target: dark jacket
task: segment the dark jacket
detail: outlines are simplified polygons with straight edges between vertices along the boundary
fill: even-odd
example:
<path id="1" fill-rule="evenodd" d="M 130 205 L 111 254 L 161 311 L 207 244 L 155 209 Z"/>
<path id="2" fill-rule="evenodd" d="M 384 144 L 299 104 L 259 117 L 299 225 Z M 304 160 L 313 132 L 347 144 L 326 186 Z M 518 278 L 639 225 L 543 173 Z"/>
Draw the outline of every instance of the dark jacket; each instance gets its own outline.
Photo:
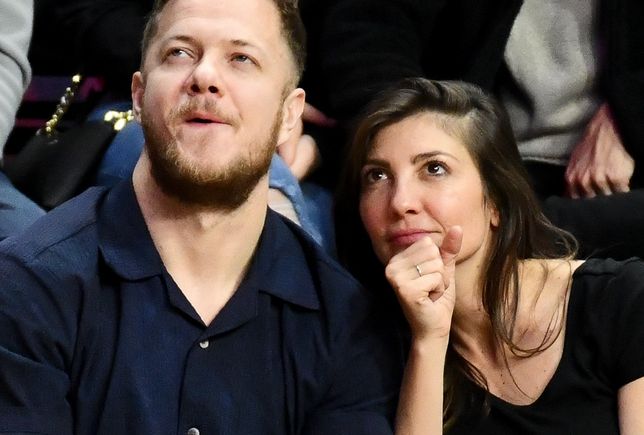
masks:
<path id="1" fill-rule="evenodd" d="M 68 74 L 82 69 L 86 74 L 103 76 L 108 81 L 108 88 L 120 97 L 130 99 L 130 86 L 132 74 L 139 69 L 141 53 L 140 47 L 145 20 L 153 5 L 153 0 L 38 0 L 35 13 L 35 24 L 34 47 L 32 47 L 32 60 L 36 65 L 36 71 L 48 74 Z M 58 58 L 58 63 L 52 59 L 52 53 Z M 55 42 L 57 48 L 52 47 Z"/>

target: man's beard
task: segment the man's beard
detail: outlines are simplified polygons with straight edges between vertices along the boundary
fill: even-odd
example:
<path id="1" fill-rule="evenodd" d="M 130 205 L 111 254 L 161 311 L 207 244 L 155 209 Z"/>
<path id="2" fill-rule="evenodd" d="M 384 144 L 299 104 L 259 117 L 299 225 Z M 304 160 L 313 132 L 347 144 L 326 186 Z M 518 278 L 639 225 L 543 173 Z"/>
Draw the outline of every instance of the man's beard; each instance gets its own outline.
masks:
<path id="1" fill-rule="evenodd" d="M 151 165 L 151 173 L 156 182 L 164 193 L 186 204 L 224 211 L 233 211 L 243 204 L 257 185 L 261 178 L 267 174 L 277 142 L 282 115 L 281 110 L 277 113 L 270 131 L 263 144 L 242 144 L 245 151 L 225 167 L 214 169 L 203 168 L 181 156 L 177 142 L 155 126 L 154 122 L 147 117 L 144 110 L 141 115 L 141 122 L 145 138 L 146 151 Z M 172 115 L 169 119 L 177 119 L 178 113 Z"/>

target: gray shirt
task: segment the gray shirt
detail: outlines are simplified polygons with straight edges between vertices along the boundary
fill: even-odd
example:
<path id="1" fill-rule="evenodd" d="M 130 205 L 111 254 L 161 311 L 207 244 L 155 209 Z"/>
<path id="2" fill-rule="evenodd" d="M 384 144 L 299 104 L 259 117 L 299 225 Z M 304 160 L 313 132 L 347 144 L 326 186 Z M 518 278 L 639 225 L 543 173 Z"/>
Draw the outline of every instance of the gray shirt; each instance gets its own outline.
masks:
<path id="1" fill-rule="evenodd" d="M 505 51 L 505 61 L 513 80 L 501 89 L 501 100 L 508 111 L 522 157 L 526 160 L 538 161 L 565 166 L 573 149 L 580 139 L 587 124 L 599 106 L 599 101 L 595 92 L 598 61 L 595 26 L 596 0 L 525 0 L 512 29 Z"/>
<path id="2" fill-rule="evenodd" d="M 7 138 L 14 124 L 16 112 L 21 101 L 24 92 L 31 78 L 31 71 L 27 57 L 28 50 L 32 32 L 34 0 L 0 0 L 0 159 Z"/>

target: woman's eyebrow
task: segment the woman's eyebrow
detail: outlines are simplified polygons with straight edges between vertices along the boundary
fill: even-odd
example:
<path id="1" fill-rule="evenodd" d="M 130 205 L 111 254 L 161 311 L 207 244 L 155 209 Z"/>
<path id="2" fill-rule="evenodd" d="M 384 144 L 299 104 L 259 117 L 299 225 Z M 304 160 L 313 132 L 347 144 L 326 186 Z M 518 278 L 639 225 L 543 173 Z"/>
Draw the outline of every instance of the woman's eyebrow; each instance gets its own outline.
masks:
<path id="1" fill-rule="evenodd" d="M 450 153 L 442 151 L 432 151 L 430 152 L 422 153 L 415 155 L 412 159 L 412 163 L 416 164 L 416 163 L 429 159 L 439 156 L 447 156 L 455 160 L 459 160 L 457 157 Z"/>

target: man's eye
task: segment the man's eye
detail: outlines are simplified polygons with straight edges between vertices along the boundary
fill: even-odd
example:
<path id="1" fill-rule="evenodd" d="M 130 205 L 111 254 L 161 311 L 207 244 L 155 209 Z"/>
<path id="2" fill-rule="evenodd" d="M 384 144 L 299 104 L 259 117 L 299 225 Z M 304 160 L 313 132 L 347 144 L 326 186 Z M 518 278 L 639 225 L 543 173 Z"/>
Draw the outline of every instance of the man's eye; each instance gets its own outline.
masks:
<path id="1" fill-rule="evenodd" d="M 235 62 L 242 63 L 249 63 L 254 64 L 255 62 L 249 56 L 242 54 L 236 54 L 232 56 L 232 60 Z"/>
<path id="2" fill-rule="evenodd" d="M 187 51 L 183 49 L 177 48 L 173 48 L 175 49 L 171 49 L 168 53 L 168 56 L 173 57 L 179 58 L 184 57 L 189 57 L 189 55 Z"/>

